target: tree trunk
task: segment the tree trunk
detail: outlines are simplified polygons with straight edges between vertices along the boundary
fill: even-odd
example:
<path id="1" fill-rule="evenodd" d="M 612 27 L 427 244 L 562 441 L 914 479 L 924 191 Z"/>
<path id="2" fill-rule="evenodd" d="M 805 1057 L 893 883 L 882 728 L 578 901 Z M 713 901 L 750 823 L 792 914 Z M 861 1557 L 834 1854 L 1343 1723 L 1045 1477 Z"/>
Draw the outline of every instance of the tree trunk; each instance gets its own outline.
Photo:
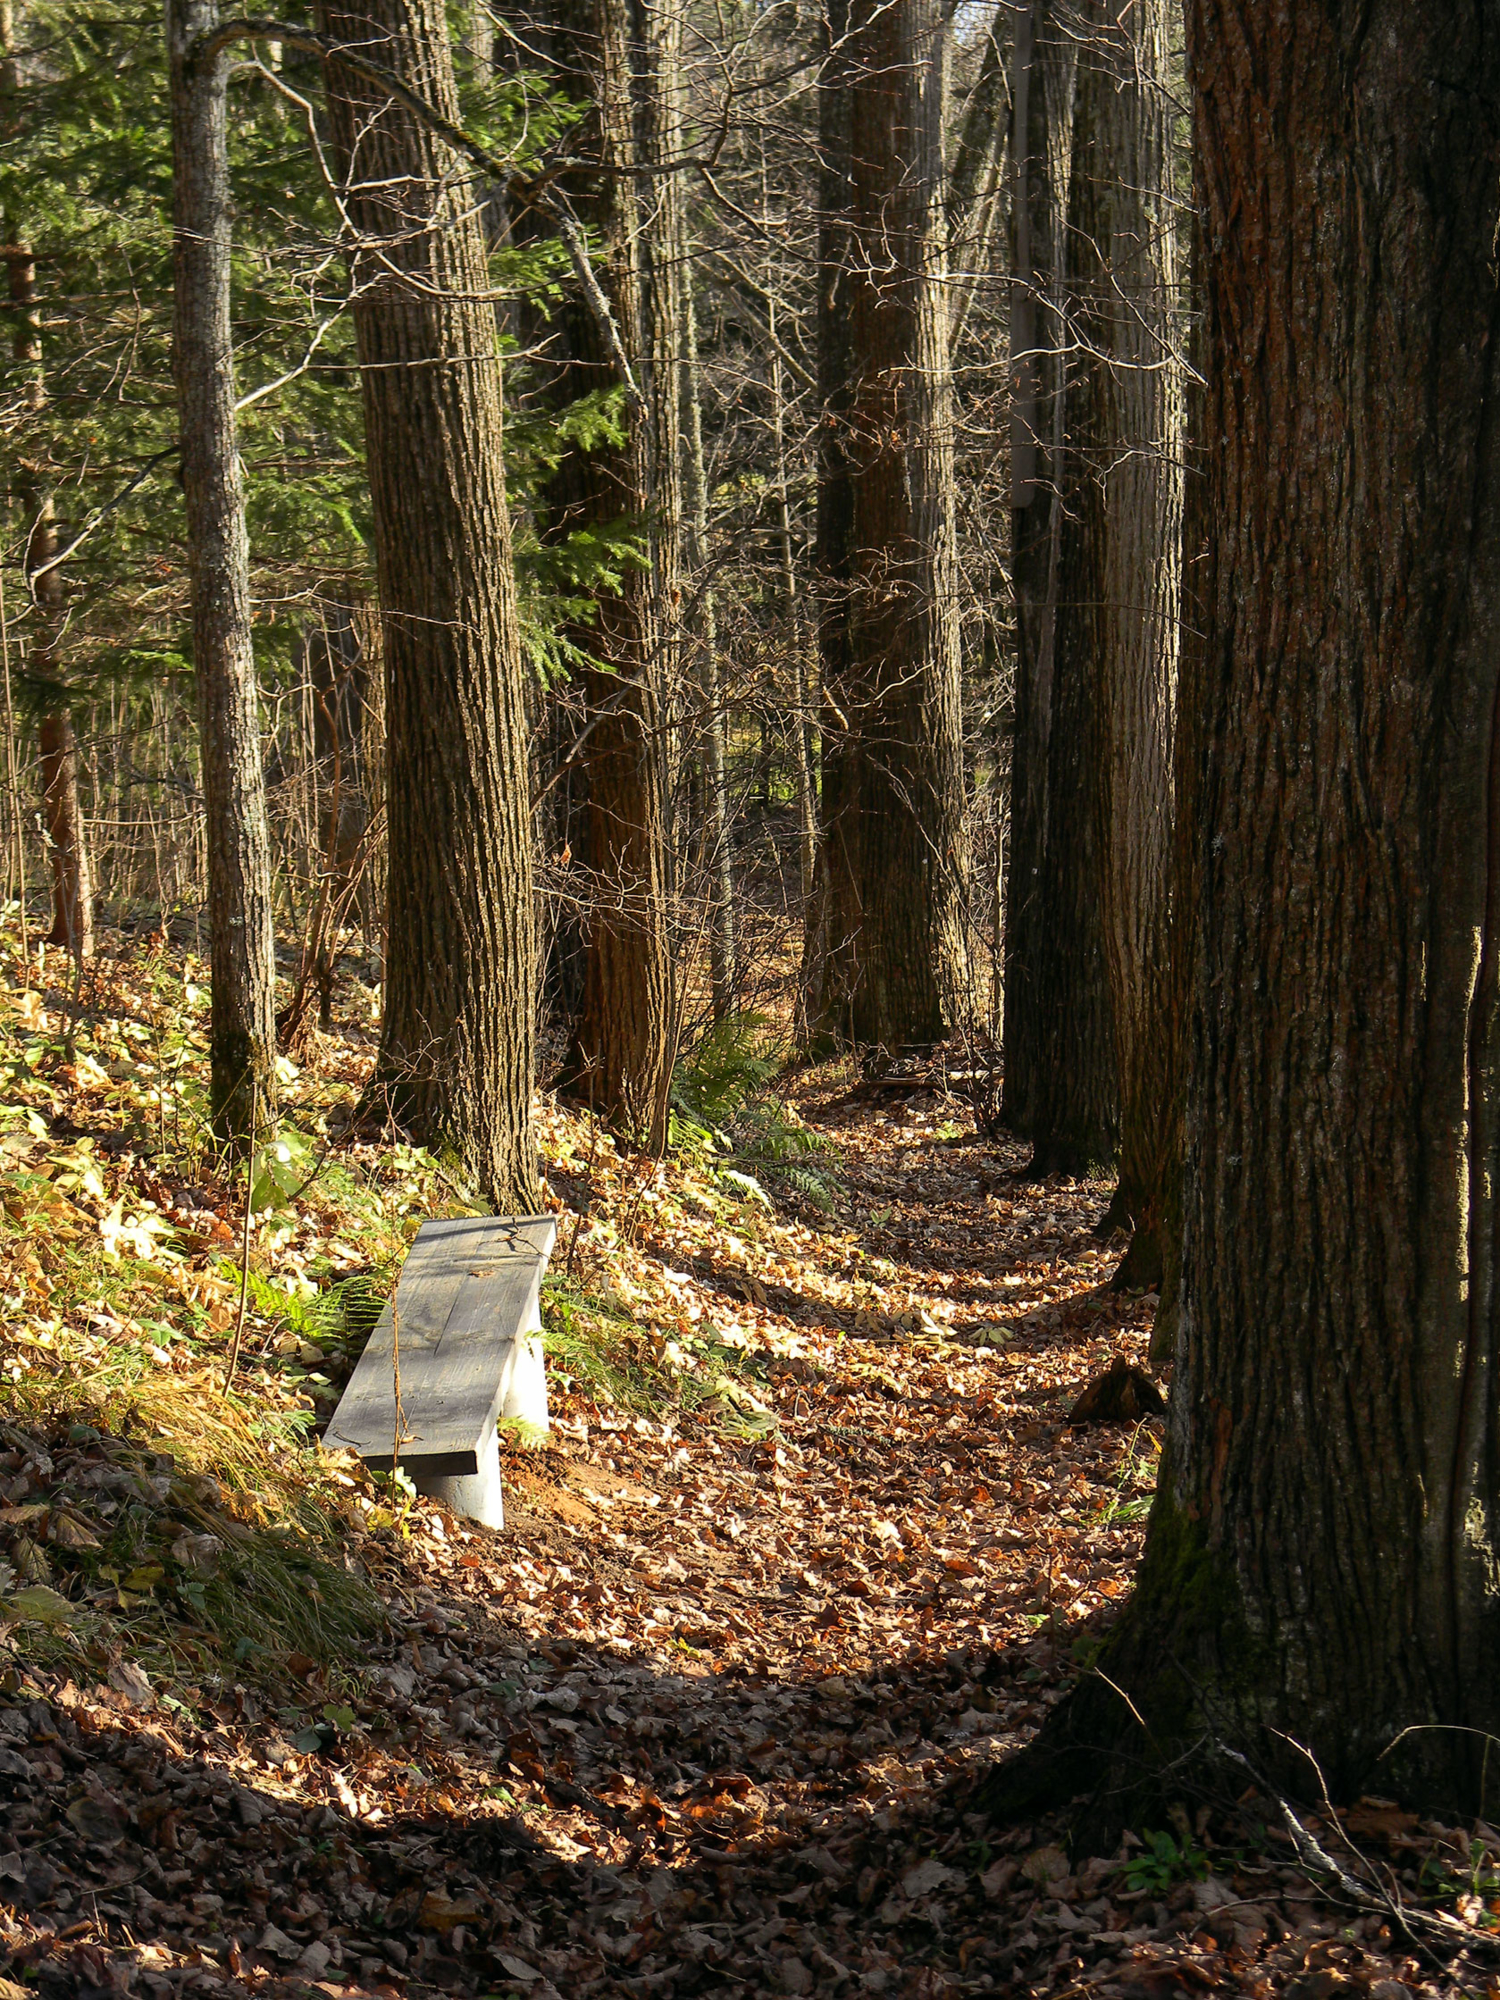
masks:
<path id="1" fill-rule="evenodd" d="M 649 424 L 647 525 L 656 640 L 653 674 L 659 711 L 653 770 L 648 767 L 662 824 L 663 895 L 659 914 L 665 986 L 647 1137 L 650 1149 L 660 1157 L 668 1144 L 669 1094 L 681 1019 L 674 937 L 681 939 L 676 868 L 675 812 L 680 792 L 682 717 L 684 709 L 682 608 L 684 501 L 681 371 L 684 356 L 682 296 L 685 264 L 685 180 L 682 171 L 669 170 L 637 183 L 637 222 L 642 252 L 643 370 Z M 682 54 L 684 7 L 675 0 L 631 0 L 629 16 L 636 77 L 636 158 L 645 166 L 658 169 L 685 154 Z M 637 993 L 643 998 L 651 986 L 644 981 Z"/>
<path id="2" fill-rule="evenodd" d="M 1068 243 L 1088 237 L 1097 185 L 1095 120 L 1078 121 L 1078 21 L 1039 0 L 1018 23 L 1016 46 L 1012 453 L 1012 541 L 1017 647 L 1005 1005 L 1006 1120 L 1033 1143 L 1032 1173 L 1078 1175 L 1108 1169 L 1115 1156 L 1118 1124 L 1115 1045 L 1101 902 L 1105 842 L 1099 784 L 1104 520 L 1094 458 L 1099 415 L 1070 379 L 1067 325 Z"/>
<path id="3" fill-rule="evenodd" d="M 593 880 L 582 1003 L 557 1087 L 586 1100 L 600 1115 L 657 1149 L 665 1144 L 673 988 L 666 917 L 667 860 L 664 700 L 675 678 L 681 513 L 674 308 L 672 194 L 652 219 L 661 236 L 649 247 L 632 167 L 668 143 L 673 119 L 659 104 L 673 52 L 642 32 L 634 0 L 597 0 L 589 32 L 574 43 L 592 77 L 601 175 L 588 193 L 587 216 L 605 246 L 604 289 L 636 390 L 627 397 L 627 438 L 622 450 L 575 454 L 563 473 L 574 491 L 568 526 L 629 519 L 648 539 L 651 568 L 629 567 L 618 592 L 599 596 L 597 628 L 579 636 L 599 662 L 581 675 L 590 728 L 581 754 L 587 776 Z M 620 376 L 600 327 L 578 307 L 571 316 L 572 356 L 581 377 L 573 394 Z M 648 108 L 639 116 L 632 79 L 639 56 Z"/>
<path id="4" fill-rule="evenodd" d="M 769 364 L 777 544 L 785 637 L 791 672 L 791 749 L 796 796 L 799 843 L 799 897 L 805 921 L 814 892 L 817 850 L 817 798 L 812 755 L 805 624 L 798 598 L 793 546 L 788 458 L 785 435 L 785 376 L 778 347 L 773 344 Z M 771 342 L 777 343 L 777 303 L 768 268 L 765 304 Z M 762 159 L 762 217 L 770 239 L 770 220 L 764 199 L 765 163 Z"/>
<path id="5" fill-rule="evenodd" d="M 34 634 L 27 649 L 27 673 L 32 699 L 40 703 L 39 742 L 44 814 L 51 866 L 53 919 L 47 941 L 66 947 L 80 965 L 93 951 L 93 883 L 80 800 L 72 719 L 59 688 L 58 648 L 65 614 L 52 502 L 41 466 L 28 455 L 17 464 L 17 493 L 28 524 L 24 568 L 31 585 Z M 47 405 L 35 256 L 18 215 L 7 211 L 0 219 L 5 245 L 8 297 L 13 317 L 12 347 L 28 416 L 40 420 Z M 0 0 L 0 132 L 13 132 L 19 113 L 21 77 L 12 0 Z"/>
<path id="6" fill-rule="evenodd" d="M 44 714 L 38 727 L 44 814 L 52 868 L 53 925 L 46 941 L 65 947 L 78 964 L 93 955 L 93 890 L 82 816 L 78 779 L 76 743 L 71 718 L 65 708 Z"/>
<path id="7" fill-rule="evenodd" d="M 1052 1758 L 1027 1767 L 1063 1796 L 1205 1743 L 1239 1748 L 1284 1787 L 1338 1798 L 1372 1788 L 1446 1815 L 1477 1810 L 1500 1721 L 1500 1357 L 1496 1206 L 1500 1175 L 1500 445 L 1494 366 L 1500 295 L 1493 249 L 1500 222 L 1500 41 L 1486 12 L 1384 0 L 1356 12 L 1323 0 L 1295 9 L 1192 0 L 1188 12 L 1206 265 L 1210 519 L 1197 853 L 1201 941 L 1190 1042 L 1181 1317 L 1167 1446 L 1136 1595 L 1104 1658 L 1046 1737 Z"/>
<path id="8" fill-rule="evenodd" d="M 1161 1208 L 1162 1275 L 1149 1352 L 1150 1366 L 1161 1372 L 1171 1361 L 1180 1324 L 1188 1031 L 1200 942 L 1199 921 L 1201 906 L 1198 830 L 1201 817 L 1202 743 L 1206 685 L 1210 520 L 1206 469 L 1204 320 L 1200 305 L 1203 283 L 1202 213 L 1196 206 L 1190 220 L 1187 284 L 1190 365 L 1186 372 L 1184 400 L 1184 478 L 1178 673 L 1174 720 L 1173 767 L 1174 816 L 1170 929 L 1163 1061 L 1170 1085 Z"/>
<path id="9" fill-rule="evenodd" d="M 450 1144 L 496 1212 L 527 1213 L 539 1198 L 531 1120 L 535 1025 L 528 732 L 501 448 L 501 382 L 482 228 L 446 143 L 404 107 L 333 58 L 326 68 L 331 128 L 349 185 L 348 212 L 362 235 L 353 257 L 361 293 L 355 306 L 386 673 L 389 910 L 384 1022 L 372 1093 L 422 1144 Z M 451 50 L 440 0 L 360 0 L 358 7 L 325 7 L 324 30 L 396 70 L 444 117 L 458 117 Z"/>
<path id="10" fill-rule="evenodd" d="M 834 382 L 835 420 L 848 424 L 848 530 L 841 581 L 849 594 L 843 672 L 824 684 L 845 725 L 825 833 L 829 887 L 820 1022 L 824 1035 L 877 1051 L 929 1045 L 945 1036 L 963 990 L 963 795 L 952 415 L 944 293 L 942 201 L 943 16 L 929 0 L 870 6 L 851 17 L 847 58 L 850 127 L 846 288 L 850 371 L 847 418 Z"/>
<path id="11" fill-rule="evenodd" d="M 1071 344 L 1078 353 L 1079 477 L 1087 491 L 1072 512 L 1095 531 L 1077 597 L 1097 654 L 1096 774 L 1100 912 L 1114 1032 L 1113 1064 L 1100 1063 L 1105 1089 L 1118 1078 L 1120 1180 L 1103 1227 L 1124 1226 L 1134 1233 L 1118 1279 L 1125 1284 L 1157 1284 L 1162 1274 L 1162 1208 L 1171 1142 L 1172 1073 L 1168 1030 L 1172 839 L 1172 719 L 1177 667 L 1182 500 L 1183 424 L 1170 123 L 1168 0 L 1100 0 L 1080 60 L 1071 239 L 1077 274 L 1069 280 Z M 1090 662 L 1082 651 L 1067 669 L 1087 672 Z"/>
<path id="12" fill-rule="evenodd" d="M 1109 1167 L 1117 1142 L 1115 1047 L 1101 904 L 1105 841 L 1099 792 L 1105 523 L 1096 470 L 1099 416 L 1087 394 L 1088 370 L 1072 364 L 1067 319 L 1070 246 L 1090 239 L 1098 175 L 1093 96 L 1078 89 L 1078 18 L 1038 6 L 1017 37 L 1015 238 L 1017 279 L 1012 303 L 1013 393 L 1013 585 L 1016 603 L 1017 651 L 1005 1009 L 1006 1110 L 1011 1123 L 1033 1141 L 1032 1172 L 1080 1175 Z M 1028 121 L 1023 157 L 1019 120 Z"/>
<path id="13" fill-rule="evenodd" d="M 822 695 L 820 703 L 822 764 L 815 890 L 805 918 L 801 983 L 808 1017 L 805 1041 L 810 1054 L 829 1052 L 846 1035 L 851 944 L 860 929 L 858 841 L 852 738 L 840 699 L 850 668 L 850 565 L 853 473 L 850 420 L 853 367 L 850 314 L 852 126 L 848 0 L 824 0 L 818 100 L 819 146 L 817 317 L 818 396 L 815 609 Z"/>
<path id="14" fill-rule="evenodd" d="M 683 407 L 686 426 L 686 514 L 690 568 L 698 581 L 697 625 L 702 635 L 699 698 L 701 704 L 700 753 L 704 810 L 704 842 L 708 861 L 711 997 L 714 1020 L 721 1023 L 734 1012 L 738 988 L 737 925 L 728 797 L 726 723 L 719 669 L 716 599 L 709 571 L 707 482 L 703 441 L 696 305 L 691 281 L 683 280 L 685 347 L 683 370 Z"/>
<path id="15" fill-rule="evenodd" d="M 169 0 L 167 19 L 171 67 L 174 180 L 174 362 L 192 587 L 192 626 L 207 845 L 211 991 L 211 1118 L 220 1138 L 236 1144 L 275 1118 L 274 1031 L 275 968 L 271 869 L 251 621 L 248 542 L 237 434 L 230 312 L 231 204 L 227 158 L 226 55 L 192 58 L 193 45 L 218 24 L 216 0 Z"/>

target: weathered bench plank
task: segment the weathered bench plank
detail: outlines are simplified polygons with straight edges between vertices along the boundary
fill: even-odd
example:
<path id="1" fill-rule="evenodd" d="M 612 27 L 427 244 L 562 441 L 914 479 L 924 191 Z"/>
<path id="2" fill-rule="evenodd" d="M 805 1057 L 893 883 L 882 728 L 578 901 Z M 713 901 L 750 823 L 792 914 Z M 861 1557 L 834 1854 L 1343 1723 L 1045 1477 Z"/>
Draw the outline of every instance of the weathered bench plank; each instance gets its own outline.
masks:
<path id="1" fill-rule="evenodd" d="M 399 1459 L 419 1490 L 442 1498 L 457 1511 L 498 1527 L 502 1522 L 496 1420 L 516 1416 L 545 1429 L 548 1420 L 540 1339 L 539 1288 L 557 1231 L 553 1217 L 542 1218 L 462 1218 L 424 1222 L 402 1268 L 393 1302 L 382 1313 L 325 1435 L 329 1446 L 353 1449 L 374 1469 L 388 1469 Z M 399 1438 L 395 1386 L 398 1333 L 401 1428 Z"/>

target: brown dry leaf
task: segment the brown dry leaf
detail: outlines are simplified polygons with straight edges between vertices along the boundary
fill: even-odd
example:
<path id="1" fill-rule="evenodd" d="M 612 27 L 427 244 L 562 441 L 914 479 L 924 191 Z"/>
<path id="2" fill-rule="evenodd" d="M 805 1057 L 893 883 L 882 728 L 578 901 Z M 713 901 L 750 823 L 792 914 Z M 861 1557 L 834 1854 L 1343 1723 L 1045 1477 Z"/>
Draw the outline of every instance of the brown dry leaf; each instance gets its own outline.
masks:
<path id="1" fill-rule="evenodd" d="M 638 1163 L 564 1105 L 538 1101 L 539 1143 L 560 1198 L 590 1201 L 563 1222 L 576 1291 L 618 1302 L 625 1354 L 675 1371 L 649 1408 L 619 1408 L 552 1360 L 553 1435 L 533 1451 L 506 1447 L 507 1530 L 493 1535 L 417 1502 L 407 1526 L 365 1528 L 369 1481 L 347 1486 L 347 1546 L 390 1603 L 392 1630 L 357 1661 L 136 1661 L 125 1644 L 106 1689 L 82 1646 L 63 1675 L 33 1663 L 1 1707 L 0 1818 L 17 1851 L 0 1855 L 0 1967 L 45 1971 L 52 1986 L 204 1990 L 477 1996 L 531 1990 L 677 2000 L 732 1980 L 737 1991 L 862 1993 L 925 2000 L 947 1993 L 1278 1992 L 1310 1967 L 1276 1939 L 1313 1909 L 1258 1875 L 1214 1912 L 1187 1896 L 1124 1898 L 1112 1862 L 1074 1867 L 1051 1823 L 1010 1836 L 970 1821 L 971 1790 L 993 1759 L 1028 1741 L 1129 1588 L 1161 1428 L 1065 1430 L 1078 1391 L 1117 1360 L 1142 1364 L 1155 1304 L 1106 1291 L 1113 1261 L 1090 1234 L 1109 1190 L 1095 1183 L 1019 1183 L 1019 1148 L 945 1144 L 952 1105 L 937 1067 L 870 1091 L 838 1072 L 807 1071 L 788 1086 L 798 1116 L 842 1148 L 843 1190 L 830 1214 L 736 1203 L 691 1159 Z M 176 1314 L 197 1343 L 232 1321 L 235 1291 L 201 1259 L 139 1291 L 117 1270 L 106 1298 L 76 1285 L 79 1212 L 57 1195 L 17 1262 L 31 1291 L 13 1339 L 28 1368 L 54 1366 L 58 1323 L 80 1357 Z M 299 1229 L 263 1257 L 267 1278 L 293 1286 L 316 1258 L 342 1274 L 398 1252 L 416 1215 L 443 1199 L 435 1180 L 390 1186 L 390 1152 L 350 1138 L 342 1158 L 373 1190 L 361 1218 L 314 1193 Z M 9 1563 L 48 1508 L 105 1538 L 99 1459 L 61 1430 L 24 1448 L 0 1437 L 0 1553 Z M 108 1204 L 185 1218 L 205 1253 L 238 1242 L 231 1185 L 184 1187 L 124 1154 L 100 1166 Z M 79 1028 L 82 1063 L 52 1082 L 73 1129 L 126 1132 L 103 1002 Z M 244 1389 L 267 1414 L 308 1407 L 274 1323 L 251 1325 Z M 353 1095 L 368 1071 L 371 1043 L 340 1029 L 289 1088 L 289 1117 L 337 1078 Z M 119 1841 L 90 1841 L 114 1811 L 86 1793 L 87 1829 L 56 1801 L 92 1774 L 119 1804 Z M 77 1592 L 91 1552 L 53 1541 L 34 1555 Z M 1417 1827 L 1348 1817 L 1353 1839 L 1439 1841 Z M 119 1007 L 149 1023 L 150 994 L 112 970 Z M 1421 1984 L 1417 1970 L 1370 1943 L 1366 1970 Z M 195 1568 L 185 1520 L 171 1535 L 173 1580 Z"/>

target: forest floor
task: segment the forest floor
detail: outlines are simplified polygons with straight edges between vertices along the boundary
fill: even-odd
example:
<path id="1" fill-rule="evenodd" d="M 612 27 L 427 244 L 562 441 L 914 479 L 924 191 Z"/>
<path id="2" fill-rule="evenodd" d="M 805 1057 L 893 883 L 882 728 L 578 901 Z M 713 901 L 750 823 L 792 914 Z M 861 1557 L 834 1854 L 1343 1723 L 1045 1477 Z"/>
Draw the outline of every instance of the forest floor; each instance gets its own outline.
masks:
<path id="1" fill-rule="evenodd" d="M 577 1116 L 544 1098 L 540 1137 L 561 1230 L 546 1298 L 552 1433 L 505 1441 L 506 1528 L 482 1531 L 310 1445 L 420 1215 L 455 1207 L 451 1175 L 406 1147 L 333 1142 L 372 1051 L 368 994 L 287 1084 L 286 1160 L 264 1163 L 235 1394 L 221 1393 L 242 1283 L 243 1197 L 190 1139 L 203 1001 L 179 955 L 121 950 L 82 994 L 22 981 L 12 946 L 0 1028 L 0 2000 L 19 1994 L 498 1996 L 1097 1994 L 1500 1994 L 1483 1953 L 1500 1916 L 1500 1836 L 1417 1820 L 1378 1800 L 1311 1824 L 1325 1843 L 1355 1842 L 1391 1905 L 1364 1913 L 1304 1873 L 1280 1827 L 1184 1806 L 1105 1857 L 1071 1858 L 1059 1825 L 992 1826 L 974 1800 L 986 1769 L 1025 1742 L 1093 1655 L 1131 1581 L 1159 1453 L 1160 1421 L 1068 1427 L 1077 1393 L 1116 1356 L 1142 1362 L 1155 1303 L 1106 1288 L 1118 1254 L 1093 1240 L 1103 1185 L 1019 1182 L 1020 1149 L 978 1140 L 939 1068 L 874 1087 L 835 1067 L 786 1080 L 765 1163 L 691 1142 L 660 1167 L 639 1164 Z M 1432 1935 L 1414 1948 L 1397 1920 L 1409 1904 Z"/>

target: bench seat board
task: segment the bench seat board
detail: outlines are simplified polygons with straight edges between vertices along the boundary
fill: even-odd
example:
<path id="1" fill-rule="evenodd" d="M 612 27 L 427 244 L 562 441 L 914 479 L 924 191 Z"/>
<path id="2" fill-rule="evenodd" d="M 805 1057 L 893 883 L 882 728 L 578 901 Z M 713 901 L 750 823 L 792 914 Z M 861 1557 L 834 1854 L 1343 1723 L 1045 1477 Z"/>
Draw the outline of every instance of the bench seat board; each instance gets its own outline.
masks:
<path id="1" fill-rule="evenodd" d="M 395 1332 L 398 1325 L 403 1434 L 399 1442 L 399 1461 L 427 1478 L 476 1474 L 515 1377 L 534 1364 L 529 1339 L 540 1327 L 539 1288 L 557 1230 L 554 1217 L 514 1219 L 487 1217 L 425 1221 L 402 1266 L 394 1301 L 381 1315 L 324 1437 L 328 1447 L 353 1449 L 374 1469 L 391 1467 L 397 1422 L 394 1389 Z"/>

